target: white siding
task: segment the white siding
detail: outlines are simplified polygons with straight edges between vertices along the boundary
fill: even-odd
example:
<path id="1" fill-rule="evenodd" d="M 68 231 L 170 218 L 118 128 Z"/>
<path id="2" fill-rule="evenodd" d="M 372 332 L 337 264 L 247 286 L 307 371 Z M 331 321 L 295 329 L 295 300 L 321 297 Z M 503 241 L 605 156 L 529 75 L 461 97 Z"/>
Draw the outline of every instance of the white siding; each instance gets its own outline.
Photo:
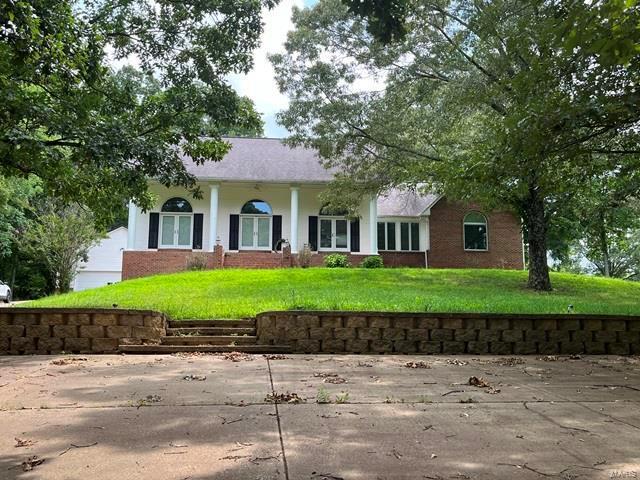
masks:
<path id="1" fill-rule="evenodd" d="M 126 248 L 127 240 L 127 228 L 121 227 L 108 233 L 107 238 L 103 239 L 100 243 L 89 250 L 87 262 L 81 262 L 78 267 L 74 286 L 74 290 L 83 290 L 89 288 L 93 288 L 115 282 L 120 281 L 121 277 L 122 263 L 122 252 Z"/>
<path id="2" fill-rule="evenodd" d="M 114 272 L 96 271 L 79 271 L 75 280 L 74 291 L 79 291 L 103 286 L 121 281 L 121 271 Z"/>

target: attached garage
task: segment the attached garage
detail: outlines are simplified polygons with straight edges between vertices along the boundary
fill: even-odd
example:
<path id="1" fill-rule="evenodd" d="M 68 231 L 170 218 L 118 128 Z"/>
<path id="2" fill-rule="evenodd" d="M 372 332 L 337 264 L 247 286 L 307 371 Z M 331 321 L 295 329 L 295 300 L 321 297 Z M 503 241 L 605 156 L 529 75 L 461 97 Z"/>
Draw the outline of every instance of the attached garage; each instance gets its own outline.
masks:
<path id="1" fill-rule="evenodd" d="M 74 286 L 74 291 L 79 291 L 103 286 L 121 281 L 122 275 L 122 253 L 126 247 L 127 241 L 127 228 L 120 227 L 109 232 L 106 238 L 101 241 L 98 245 L 90 249 L 87 262 L 81 262 L 77 271 Z"/>

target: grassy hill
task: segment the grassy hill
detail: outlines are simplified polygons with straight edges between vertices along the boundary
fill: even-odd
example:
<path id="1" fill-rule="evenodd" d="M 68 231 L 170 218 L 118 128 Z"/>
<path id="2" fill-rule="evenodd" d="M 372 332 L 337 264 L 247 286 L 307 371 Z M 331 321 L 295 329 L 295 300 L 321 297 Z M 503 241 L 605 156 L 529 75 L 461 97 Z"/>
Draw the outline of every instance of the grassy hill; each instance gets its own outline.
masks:
<path id="1" fill-rule="evenodd" d="M 244 270 L 215 270 L 146 277 L 96 289 L 45 298 L 22 305 L 30 307 L 110 307 L 116 303 L 119 307 L 160 310 L 175 319 L 236 318 L 252 316 L 261 311 L 294 309 L 396 311 L 538 313 L 566 313 L 569 305 L 573 305 L 576 313 L 640 315 L 640 283 L 566 274 L 552 274 L 554 292 L 538 293 L 525 289 L 527 273 L 522 271 L 490 270 L 382 269 L 314 269 Z"/>

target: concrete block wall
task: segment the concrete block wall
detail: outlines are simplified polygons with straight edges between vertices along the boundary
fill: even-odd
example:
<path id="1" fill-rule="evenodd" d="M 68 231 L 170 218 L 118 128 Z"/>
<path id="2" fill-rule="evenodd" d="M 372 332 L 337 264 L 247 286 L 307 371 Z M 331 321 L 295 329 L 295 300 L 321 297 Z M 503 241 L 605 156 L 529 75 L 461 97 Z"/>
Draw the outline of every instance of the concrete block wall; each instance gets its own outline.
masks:
<path id="1" fill-rule="evenodd" d="M 394 353 L 459 354 L 621 354 L 640 354 L 640 317 L 572 315 L 449 314 L 359 312 L 319 312 L 293 311 L 260 313 L 257 317 L 258 344 L 290 345 L 295 353 Z"/>
<path id="2" fill-rule="evenodd" d="M 164 314 L 151 311 L 108 309 L 45 309 L 5 308 L 0 311 L 0 354 L 52 354 L 64 352 L 73 353 L 116 353 L 120 344 L 130 344 L 158 343 L 166 331 L 166 318 Z"/>

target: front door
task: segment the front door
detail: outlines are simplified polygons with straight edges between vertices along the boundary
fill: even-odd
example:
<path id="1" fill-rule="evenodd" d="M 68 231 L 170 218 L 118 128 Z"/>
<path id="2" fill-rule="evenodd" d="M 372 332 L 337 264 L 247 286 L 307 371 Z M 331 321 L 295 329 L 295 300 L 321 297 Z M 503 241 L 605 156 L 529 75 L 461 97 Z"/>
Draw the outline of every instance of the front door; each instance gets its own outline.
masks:
<path id="1" fill-rule="evenodd" d="M 348 250 L 349 242 L 348 221 L 343 218 L 320 218 L 320 240 L 319 244 L 320 250 L 325 250 L 329 251 L 334 250 Z"/>
<path id="2" fill-rule="evenodd" d="M 162 215 L 160 246 L 164 248 L 190 248 L 192 243 L 191 215 Z"/>
<path id="3" fill-rule="evenodd" d="M 271 217 L 261 216 L 241 216 L 241 249 L 256 250 L 271 250 L 271 245 L 270 239 L 271 237 Z"/>

